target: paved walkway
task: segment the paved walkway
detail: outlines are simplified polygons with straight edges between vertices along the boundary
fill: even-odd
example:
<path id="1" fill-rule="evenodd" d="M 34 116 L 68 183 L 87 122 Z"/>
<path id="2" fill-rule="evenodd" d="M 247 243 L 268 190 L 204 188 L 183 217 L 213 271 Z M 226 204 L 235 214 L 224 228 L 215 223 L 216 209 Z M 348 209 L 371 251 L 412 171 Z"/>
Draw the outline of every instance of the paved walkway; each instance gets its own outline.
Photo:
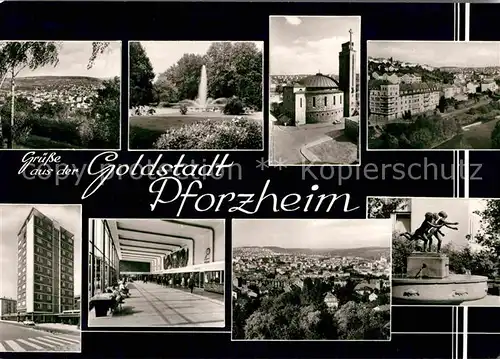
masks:
<path id="1" fill-rule="evenodd" d="M 291 165 L 301 165 L 306 164 L 311 161 L 305 157 L 303 153 L 301 153 L 301 149 L 309 144 L 326 139 L 334 141 L 334 137 L 337 137 L 339 132 L 344 128 L 344 124 L 333 125 L 329 124 L 308 124 L 297 127 L 293 126 L 279 126 L 270 121 L 270 154 L 269 159 L 270 165 L 275 166 L 280 165 L 284 166 Z M 340 161 L 333 161 L 329 158 L 324 158 L 320 162 L 337 163 Z"/>
<path id="2" fill-rule="evenodd" d="M 149 326 L 162 327 L 225 327 L 225 309 L 223 301 L 204 295 L 192 294 L 188 291 L 164 287 L 154 283 L 135 282 L 129 285 L 131 298 L 126 298 L 121 311 L 113 315 L 109 314 L 105 317 L 96 318 L 94 309 L 88 314 L 88 327 L 102 326 L 109 327 L 117 326 L 122 327 L 145 327 Z M 217 298 L 223 298 L 223 295 L 216 295 Z"/>

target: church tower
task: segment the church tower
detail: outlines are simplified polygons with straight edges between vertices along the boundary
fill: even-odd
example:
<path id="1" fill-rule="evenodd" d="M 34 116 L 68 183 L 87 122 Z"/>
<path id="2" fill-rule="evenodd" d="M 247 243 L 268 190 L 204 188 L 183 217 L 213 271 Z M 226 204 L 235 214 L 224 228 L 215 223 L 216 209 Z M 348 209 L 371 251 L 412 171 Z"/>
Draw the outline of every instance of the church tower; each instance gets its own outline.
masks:
<path id="1" fill-rule="evenodd" d="M 350 28 L 349 33 L 349 42 L 343 43 L 342 46 L 342 50 L 339 54 L 339 86 L 344 94 L 344 110 L 343 116 L 348 118 L 352 116 L 356 107 L 356 54 L 354 48 L 354 44 L 352 40 L 353 31 Z"/>

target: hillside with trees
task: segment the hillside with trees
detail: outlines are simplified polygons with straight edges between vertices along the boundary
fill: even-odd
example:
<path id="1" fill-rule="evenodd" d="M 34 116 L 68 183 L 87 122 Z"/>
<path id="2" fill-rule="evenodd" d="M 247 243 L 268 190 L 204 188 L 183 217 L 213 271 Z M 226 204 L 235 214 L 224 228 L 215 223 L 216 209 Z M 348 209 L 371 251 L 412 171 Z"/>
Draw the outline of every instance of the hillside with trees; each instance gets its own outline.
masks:
<path id="1" fill-rule="evenodd" d="M 390 75 L 395 73 L 399 76 L 402 76 L 406 74 L 411 74 L 423 77 L 422 78 L 422 82 L 430 82 L 446 84 L 452 84 L 454 80 L 454 74 L 450 72 L 444 71 L 438 68 L 434 68 L 432 71 L 423 67 L 422 65 L 410 66 L 405 67 L 401 61 L 390 58 L 387 63 L 379 63 L 369 59 L 368 66 L 368 72 L 370 75 L 376 72 L 380 75 L 386 74 Z M 392 66 L 396 69 L 392 71 L 388 69 Z"/>
<path id="2" fill-rule="evenodd" d="M 389 287 L 380 290 L 376 301 L 371 303 L 367 295 L 359 295 L 356 291 L 356 282 L 350 280 L 343 286 L 332 284 L 335 282 L 318 279 L 305 278 L 302 288 L 293 285 L 290 290 L 274 289 L 267 294 L 254 297 L 242 295 L 233 301 L 233 339 L 268 339 L 291 340 L 362 340 L 389 339 L 390 332 Z M 338 307 L 328 307 L 325 303 L 325 297 L 329 291 L 338 299 Z"/>

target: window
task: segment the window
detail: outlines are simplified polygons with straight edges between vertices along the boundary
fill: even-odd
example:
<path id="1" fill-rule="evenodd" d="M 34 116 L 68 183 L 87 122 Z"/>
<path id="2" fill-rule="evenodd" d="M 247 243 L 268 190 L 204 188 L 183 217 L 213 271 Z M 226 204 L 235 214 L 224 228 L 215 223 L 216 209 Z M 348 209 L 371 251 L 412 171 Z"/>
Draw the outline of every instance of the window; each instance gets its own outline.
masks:
<path id="1" fill-rule="evenodd" d="M 324 100 L 324 106 L 327 106 L 327 98 L 325 95 Z"/>
<path id="2" fill-rule="evenodd" d="M 302 107 L 302 98 L 299 99 L 300 107 L 301 109 Z"/>
<path id="3" fill-rule="evenodd" d="M 311 106 L 316 107 L 316 97 L 313 97 L 312 99 L 313 105 Z"/>

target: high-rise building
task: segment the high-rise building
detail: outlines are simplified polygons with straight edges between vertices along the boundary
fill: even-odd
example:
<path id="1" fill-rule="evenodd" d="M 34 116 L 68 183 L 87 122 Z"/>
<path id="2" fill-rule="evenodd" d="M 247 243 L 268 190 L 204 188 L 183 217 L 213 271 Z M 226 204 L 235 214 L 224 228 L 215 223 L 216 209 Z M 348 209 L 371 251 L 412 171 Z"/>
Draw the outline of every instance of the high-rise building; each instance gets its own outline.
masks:
<path id="1" fill-rule="evenodd" d="M 344 94 L 344 110 L 343 117 L 349 117 L 353 116 L 356 106 L 356 53 L 354 49 L 354 44 L 352 38 L 353 32 L 351 28 L 349 31 L 350 37 L 349 42 L 343 43 L 341 52 L 339 54 L 339 86 Z"/>
<path id="2" fill-rule="evenodd" d="M 33 207 L 28 216 L 24 222 L 18 234 L 18 270 L 17 293 L 17 311 L 24 316 L 30 317 L 37 321 L 45 321 L 44 317 L 60 313 L 66 310 L 72 310 L 74 306 L 74 235 L 68 231 L 55 221 L 49 218 Z"/>

